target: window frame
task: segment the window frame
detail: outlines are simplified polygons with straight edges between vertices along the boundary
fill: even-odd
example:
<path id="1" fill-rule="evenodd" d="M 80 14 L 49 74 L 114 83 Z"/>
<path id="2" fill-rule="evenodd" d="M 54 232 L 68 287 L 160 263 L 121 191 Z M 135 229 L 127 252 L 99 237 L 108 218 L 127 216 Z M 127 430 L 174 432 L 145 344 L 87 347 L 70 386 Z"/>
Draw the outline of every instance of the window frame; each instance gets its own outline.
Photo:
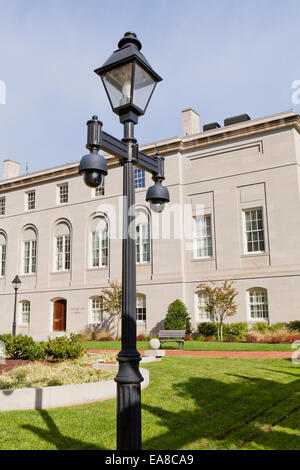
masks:
<path id="1" fill-rule="evenodd" d="M 36 240 L 31 240 L 23 241 L 23 250 L 22 271 L 22 275 L 26 276 L 35 275 L 36 275 L 37 269 L 37 240 L 35 239 Z M 29 244 L 28 256 L 26 256 L 26 245 L 27 245 Z M 26 272 L 26 261 L 28 258 L 28 272 Z"/>
<path id="2" fill-rule="evenodd" d="M 65 205 L 69 203 L 69 184 L 67 181 L 66 183 L 62 183 L 57 185 L 57 205 Z M 62 188 L 63 188 L 66 187 L 67 189 L 65 193 L 63 195 L 62 192 Z M 66 200 L 64 201 L 62 201 L 62 197 L 65 196 L 66 194 Z"/>
<path id="3" fill-rule="evenodd" d="M 205 292 L 200 290 L 195 292 L 194 300 L 194 304 L 195 310 L 194 309 L 195 315 L 195 323 L 199 324 L 209 322 L 214 322 L 213 314 L 209 319 L 207 312 L 207 317 L 201 319 L 200 315 L 199 304 L 199 294 L 205 294 L 203 293 Z"/>
<path id="4" fill-rule="evenodd" d="M 7 246 L 5 242 L 4 244 L 0 244 L 0 278 L 4 278 L 6 274 L 6 262 Z"/>
<path id="5" fill-rule="evenodd" d="M 196 260 L 209 260 L 214 258 L 214 253 L 213 232 L 213 221 L 212 214 L 208 213 L 200 216 L 194 216 L 193 219 L 193 259 Z M 196 224 L 196 220 L 198 219 L 210 219 L 210 234 L 208 237 L 207 232 L 207 224 L 205 224 L 206 233 L 205 237 L 199 238 L 201 237 L 197 237 Z M 210 239 L 211 241 L 211 254 L 200 256 L 199 257 L 197 253 L 198 249 L 197 242 L 200 240 L 208 240 Z M 208 245 L 205 249 L 209 248 L 209 246 Z"/>
<path id="6" fill-rule="evenodd" d="M 138 293 L 136 296 L 136 321 L 146 323 L 147 319 L 147 307 L 146 296 L 147 295 Z M 143 305 L 142 307 L 138 307 L 138 298 L 144 299 L 143 300 Z M 139 309 L 142 312 L 138 312 Z M 140 316 L 143 318 L 138 318 Z"/>
<path id="7" fill-rule="evenodd" d="M 89 299 L 89 313 L 88 324 L 91 325 L 100 325 L 104 320 L 103 297 L 99 296 L 94 296 Z M 95 318 L 95 312 L 100 312 L 101 319 L 96 321 Z M 94 301 L 98 301 L 100 305 L 100 308 L 94 308 Z"/>
<path id="8" fill-rule="evenodd" d="M 96 188 L 93 188 L 92 191 L 92 196 L 93 198 L 97 198 L 104 197 L 105 195 L 105 186 L 104 184 Z M 97 191 L 100 191 L 101 189 L 101 194 L 97 194 Z"/>
<path id="9" fill-rule="evenodd" d="M 71 260 L 72 246 L 71 235 L 69 234 L 67 235 L 56 235 L 54 238 L 54 255 L 55 253 L 54 262 L 54 272 L 58 273 L 63 272 L 70 272 L 71 270 Z M 62 251 L 58 251 L 58 239 L 62 239 Z M 59 255 L 61 255 L 62 261 L 62 269 L 58 268 L 59 264 Z M 69 267 L 67 269 L 66 266 L 68 263 Z M 67 251 L 66 249 L 66 245 L 69 250 Z"/>
<path id="10" fill-rule="evenodd" d="M 95 230 L 90 232 L 90 236 L 89 263 L 89 269 L 102 269 L 108 267 L 109 259 L 109 239 L 108 226 L 107 221 L 105 221 L 106 225 L 106 230 Z M 98 247 L 94 248 L 94 235 L 98 233 Z M 94 254 L 98 252 L 98 259 L 99 261 L 98 265 L 94 265 Z M 104 258 L 107 261 L 104 264 Z M 106 255 L 103 253 L 106 252 Z"/>
<path id="11" fill-rule="evenodd" d="M 4 216 L 6 213 L 6 197 L 4 196 L 5 197 L 0 197 L 0 216 Z"/>
<path id="12" fill-rule="evenodd" d="M 242 214 L 243 236 L 243 241 L 244 255 L 248 256 L 260 254 L 266 254 L 267 252 L 266 238 L 265 231 L 265 215 L 264 207 L 262 206 L 257 206 L 259 207 L 248 208 L 242 209 Z M 262 230 L 257 229 L 256 231 L 247 231 L 247 226 L 246 213 L 249 212 L 258 211 L 261 210 L 262 212 L 262 226 L 263 226 Z M 252 251 L 248 251 L 248 243 L 252 243 L 252 246 L 255 242 L 254 241 L 248 242 L 248 240 L 247 233 L 258 233 L 263 231 L 263 236 L 264 250 Z M 260 244 L 261 240 L 258 240 L 259 245 Z M 255 219 L 256 223 L 259 219 Z"/>
<path id="13" fill-rule="evenodd" d="M 135 168 L 134 173 L 134 183 L 135 189 L 145 189 L 146 185 L 146 171 L 140 168 Z"/>
<path id="14" fill-rule="evenodd" d="M 147 223 L 140 223 L 136 224 L 136 265 L 146 265 L 151 263 L 151 240 L 150 225 L 149 218 Z M 147 227 L 148 232 L 148 236 L 147 239 L 143 238 L 143 227 Z M 144 261 L 144 254 L 146 254 L 146 261 Z M 139 255 L 139 262 L 138 259 L 138 253 Z"/>
<path id="15" fill-rule="evenodd" d="M 20 305 L 19 310 L 19 320 L 18 324 L 19 326 L 28 327 L 30 326 L 31 308 L 31 302 L 27 300 L 23 300 L 18 304 Z M 29 305 L 29 310 L 26 312 L 24 312 L 24 307 L 25 305 Z M 24 322 L 24 314 L 28 315 L 28 322 Z"/>
<path id="16" fill-rule="evenodd" d="M 29 212 L 30 211 L 32 211 L 36 209 L 36 192 L 35 190 L 31 190 L 25 193 L 25 210 Z M 35 195 L 34 196 L 33 200 L 30 200 L 30 196 L 33 195 Z M 33 201 L 33 207 L 30 207 L 30 205 Z"/>
<path id="17" fill-rule="evenodd" d="M 266 288 L 260 287 L 251 287 L 253 288 L 249 288 L 246 292 L 247 310 L 247 312 L 248 322 L 253 323 L 261 322 L 265 322 L 269 323 L 270 316 L 269 303 L 269 296 L 268 291 Z M 259 304 L 257 303 L 253 305 L 266 305 L 267 312 L 267 316 L 265 317 L 252 317 L 251 314 L 251 306 L 250 299 L 251 293 L 256 291 L 264 294 L 266 298 L 266 303 Z"/>

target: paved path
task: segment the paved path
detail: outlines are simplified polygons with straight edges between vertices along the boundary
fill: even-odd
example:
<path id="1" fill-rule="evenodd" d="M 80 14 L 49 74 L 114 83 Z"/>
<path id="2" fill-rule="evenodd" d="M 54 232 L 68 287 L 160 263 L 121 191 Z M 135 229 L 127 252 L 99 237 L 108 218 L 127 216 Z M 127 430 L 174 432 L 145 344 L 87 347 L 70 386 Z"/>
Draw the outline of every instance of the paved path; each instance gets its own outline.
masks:
<path id="1" fill-rule="evenodd" d="M 171 350 L 166 350 L 166 356 L 182 356 L 205 357 L 221 357 L 244 358 L 277 358 L 284 359 L 292 357 L 293 351 L 193 351 Z M 88 352 L 93 353 L 116 352 L 120 352 L 117 350 L 88 350 Z M 142 356 L 144 351 L 140 350 Z"/>

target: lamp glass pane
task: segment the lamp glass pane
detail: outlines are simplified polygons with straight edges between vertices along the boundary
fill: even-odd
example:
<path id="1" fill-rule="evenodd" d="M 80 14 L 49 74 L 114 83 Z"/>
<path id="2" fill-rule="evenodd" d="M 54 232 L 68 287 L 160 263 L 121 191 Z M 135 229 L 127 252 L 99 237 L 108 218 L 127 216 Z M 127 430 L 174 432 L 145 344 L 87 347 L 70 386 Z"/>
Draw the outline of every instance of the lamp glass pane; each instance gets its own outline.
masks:
<path id="1" fill-rule="evenodd" d="M 153 79 L 143 68 L 136 64 L 135 67 L 134 88 L 133 103 L 145 112 L 146 108 L 156 83 Z"/>
<path id="2" fill-rule="evenodd" d="M 131 94 L 132 74 L 132 64 L 127 64 L 120 67 L 105 73 L 102 76 L 104 84 L 111 101 L 113 109 L 117 108 L 120 106 L 130 103 Z"/>

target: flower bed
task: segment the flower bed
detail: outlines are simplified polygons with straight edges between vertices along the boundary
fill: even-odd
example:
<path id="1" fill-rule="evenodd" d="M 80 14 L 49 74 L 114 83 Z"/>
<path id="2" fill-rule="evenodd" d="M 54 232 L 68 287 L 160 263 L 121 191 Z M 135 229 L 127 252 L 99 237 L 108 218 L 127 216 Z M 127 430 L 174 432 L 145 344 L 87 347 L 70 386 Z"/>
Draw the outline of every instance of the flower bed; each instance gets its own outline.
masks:
<path id="1" fill-rule="evenodd" d="M 115 358 L 113 354 L 92 355 L 88 355 L 76 361 L 67 361 L 56 364 L 41 362 L 17 361 L 8 361 L 6 365 L 1 366 L 7 369 L 0 376 L 0 389 L 4 390 L 9 389 L 25 388 L 48 387 L 76 384 L 91 383 L 102 381 L 111 380 L 115 374 L 113 371 L 103 369 L 97 370 L 90 366 L 99 358 L 106 360 Z"/>

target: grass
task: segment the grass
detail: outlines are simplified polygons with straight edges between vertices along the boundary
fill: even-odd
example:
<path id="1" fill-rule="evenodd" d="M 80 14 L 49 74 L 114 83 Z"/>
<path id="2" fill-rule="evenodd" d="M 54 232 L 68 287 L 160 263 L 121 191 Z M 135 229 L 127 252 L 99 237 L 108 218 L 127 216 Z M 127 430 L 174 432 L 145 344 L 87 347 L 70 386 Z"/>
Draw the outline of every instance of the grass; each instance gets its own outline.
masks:
<path id="1" fill-rule="evenodd" d="M 256 359 L 177 357 L 167 357 L 162 362 L 145 365 L 150 371 L 150 386 L 142 393 L 143 431 L 143 448 L 152 450 L 249 449 L 300 449 L 300 367 L 287 360 L 277 359 Z M 0 413 L 0 449 L 114 449 L 116 440 L 116 403 L 114 399 L 106 402 L 70 408 L 65 408 L 46 411 L 32 411 Z"/>
<path id="2" fill-rule="evenodd" d="M 223 342 L 225 343 L 209 342 L 186 341 L 184 347 L 184 351 L 193 351 L 197 350 L 202 351 L 292 351 L 291 344 L 276 344 L 242 343 L 231 343 Z M 95 350 L 121 350 L 121 342 L 115 341 L 83 341 L 82 344 L 86 349 Z M 138 342 L 137 346 L 139 350 L 149 350 L 149 342 Z M 177 343 L 163 343 L 163 349 L 178 349 Z"/>

